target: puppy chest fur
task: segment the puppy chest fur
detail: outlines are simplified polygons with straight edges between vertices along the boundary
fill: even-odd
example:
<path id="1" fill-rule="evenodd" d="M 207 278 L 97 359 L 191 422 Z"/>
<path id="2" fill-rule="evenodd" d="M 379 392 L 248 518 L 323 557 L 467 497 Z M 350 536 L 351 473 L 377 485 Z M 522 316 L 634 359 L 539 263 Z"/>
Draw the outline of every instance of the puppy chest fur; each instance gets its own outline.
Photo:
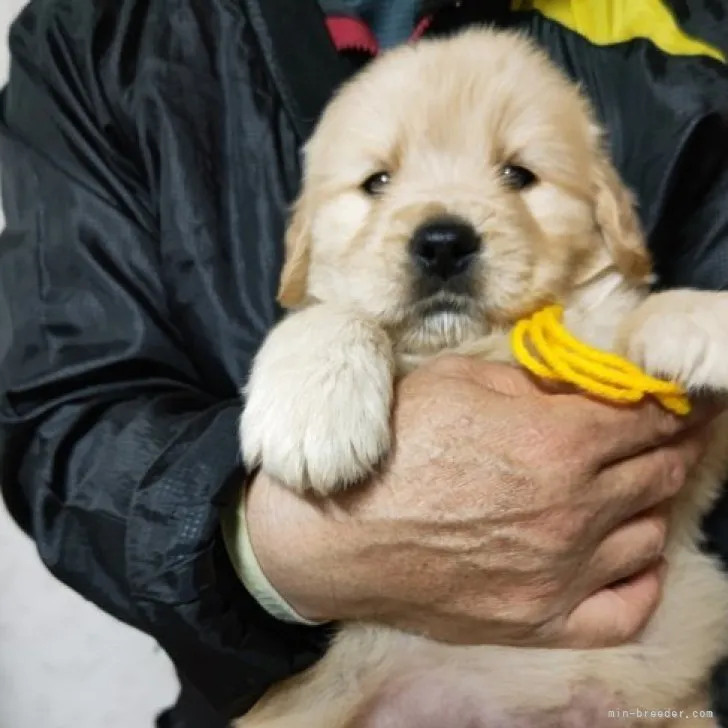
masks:
<path id="1" fill-rule="evenodd" d="M 612 166 L 587 102 L 536 47 L 513 34 L 478 29 L 447 40 L 426 41 L 387 53 L 346 86 L 331 103 L 307 147 L 304 185 L 289 228 L 280 297 L 291 312 L 269 335 L 253 365 L 241 426 L 241 445 L 248 467 L 260 467 L 289 487 L 323 496 L 360 484 L 389 452 L 392 397 L 397 377 L 444 351 L 497 361 L 511 361 L 507 336 L 516 321 L 548 303 L 563 304 L 567 326 L 588 343 L 624 354 L 652 374 L 676 379 L 691 391 L 728 393 L 728 294 L 691 291 L 650 294 L 651 264 L 629 194 Z M 389 629 L 345 624 L 327 656 L 311 670 L 273 689 L 239 725 L 256 728 L 399 728 L 453 725 L 470 727 L 612 725 L 611 711 L 659 707 L 677 711 L 706 710 L 710 668 L 728 652 L 728 584 L 714 562 L 698 550 L 700 516 L 709 508 L 728 471 L 728 425 L 724 416 L 715 423 L 710 451 L 673 507 L 665 594 L 656 614 L 636 643 L 592 651 L 447 646 Z M 623 725 L 641 723 L 620 713 Z M 675 724 L 692 725 L 686 713 Z"/>

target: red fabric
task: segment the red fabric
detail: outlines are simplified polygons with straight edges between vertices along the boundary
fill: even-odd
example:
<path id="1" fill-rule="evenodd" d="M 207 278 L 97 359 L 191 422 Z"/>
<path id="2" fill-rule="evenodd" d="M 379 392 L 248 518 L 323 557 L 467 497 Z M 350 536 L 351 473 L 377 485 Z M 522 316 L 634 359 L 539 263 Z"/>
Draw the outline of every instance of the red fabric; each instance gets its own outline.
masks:
<path id="1" fill-rule="evenodd" d="M 377 40 L 367 25 L 359 19 L 347 16 L 328 16 L 325 21 L 333 43 L 338 51 L 355 50 L 368 52 L 373 56 L 377 55 L 380 49 Z M 411 37 L 412 41 L 422 37 L 432 21 L 432 16 L 426 16 L 419 21 Z"/>
<path id="2" fill-rule="evenodd" d="M 424 16 L 419 22 L 414 30 L 411 38 L 414 40 L 418 39 L 426 32 L 430 25 L 432 21 L 432 16 Z"/>
<path id="3" fill-rule="evenodd" d="M 364 50 L 375 56 L 379 50 L 377 40 L 365 23 L 355 18 L 340 16 L 331 16 L 326 18 L 327 27 L 333 42 L 338 51 L 351 50 Z"/>

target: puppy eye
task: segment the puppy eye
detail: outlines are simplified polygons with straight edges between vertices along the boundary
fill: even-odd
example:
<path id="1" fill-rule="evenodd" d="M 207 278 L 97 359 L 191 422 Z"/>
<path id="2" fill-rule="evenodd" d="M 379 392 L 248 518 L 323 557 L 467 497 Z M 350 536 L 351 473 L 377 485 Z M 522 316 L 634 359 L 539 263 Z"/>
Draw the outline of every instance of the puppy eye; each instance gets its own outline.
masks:
<path id="1" fill-rule="evenodd" d="M 375 196 L 381 194 L 390 181 L 390 176 L 388 172 L 384 171 L 379 171 L 366 179 L 361 186 L 361 187 L 365 193 L 371 196 Z"/>
<path id="2" fill-rule="evenodd" d="M 505 165 L 502 169 L 502 176 L 506 184 L 511 188 L 515 190 L 522 190 L 533 185 L 538 181 L 536 175 L 526 168 L 518 165 Z"/>

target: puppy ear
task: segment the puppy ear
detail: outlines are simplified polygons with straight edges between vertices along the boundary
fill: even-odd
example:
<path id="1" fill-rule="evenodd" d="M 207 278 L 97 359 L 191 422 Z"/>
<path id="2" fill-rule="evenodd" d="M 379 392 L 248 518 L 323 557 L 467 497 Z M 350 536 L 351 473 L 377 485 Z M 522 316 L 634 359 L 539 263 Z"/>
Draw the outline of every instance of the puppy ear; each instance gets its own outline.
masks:
<path id="1" fill-rule="evenodd" d="M 293 208 L 293 213 L 285 235 L 285 260 L 281 274 L 277 298 L 279 303 L 285 308 L 293 308 L 301 304 L 306 295 L 308 273 L 312 240 L 311 236 L 309 206 L 304 192 L 296 202 Z"/>
<path id="2" fill-rule="evenodd" d="M 595 128 L 597 151 L 592 180 L 595 218 L 605 245 L 619 271 L 630 281 L 648 283 L 652 281 L 652 262 L 636 211 L 636 202 L 632 194 L 623 183 L 610 160 L 604 144 L 601 131 Z"/>

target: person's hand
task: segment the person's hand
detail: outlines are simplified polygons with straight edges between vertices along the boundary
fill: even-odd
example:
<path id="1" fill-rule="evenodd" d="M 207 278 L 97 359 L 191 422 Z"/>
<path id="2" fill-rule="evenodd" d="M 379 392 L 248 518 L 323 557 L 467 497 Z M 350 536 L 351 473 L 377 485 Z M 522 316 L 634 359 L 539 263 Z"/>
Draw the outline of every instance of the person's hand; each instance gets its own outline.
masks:
<path id="1" fill-rule="evenodd" d="M 704 450 L 706 413 L 681 420 L 652 403 L 626 408 L 599 403 L 575 394 L 546 394 L 519 369 L 448 356 L 421 368 L 399 383 L 393 422 L 395 448 L 381 475 L 333 501 L 304 500 L 260 475 L 252 484 L 247 495 L 247 514 L 252 543 L 262 568 L 279 593 L 302 615 L 317 620 L 364 620 L 389 624 L 445 641 L 472 644 L 511 644 L 590 647 L 618 644 L 633 638 L 655 610 L 660 594 L 667 500 L 676 494 Z"/>

